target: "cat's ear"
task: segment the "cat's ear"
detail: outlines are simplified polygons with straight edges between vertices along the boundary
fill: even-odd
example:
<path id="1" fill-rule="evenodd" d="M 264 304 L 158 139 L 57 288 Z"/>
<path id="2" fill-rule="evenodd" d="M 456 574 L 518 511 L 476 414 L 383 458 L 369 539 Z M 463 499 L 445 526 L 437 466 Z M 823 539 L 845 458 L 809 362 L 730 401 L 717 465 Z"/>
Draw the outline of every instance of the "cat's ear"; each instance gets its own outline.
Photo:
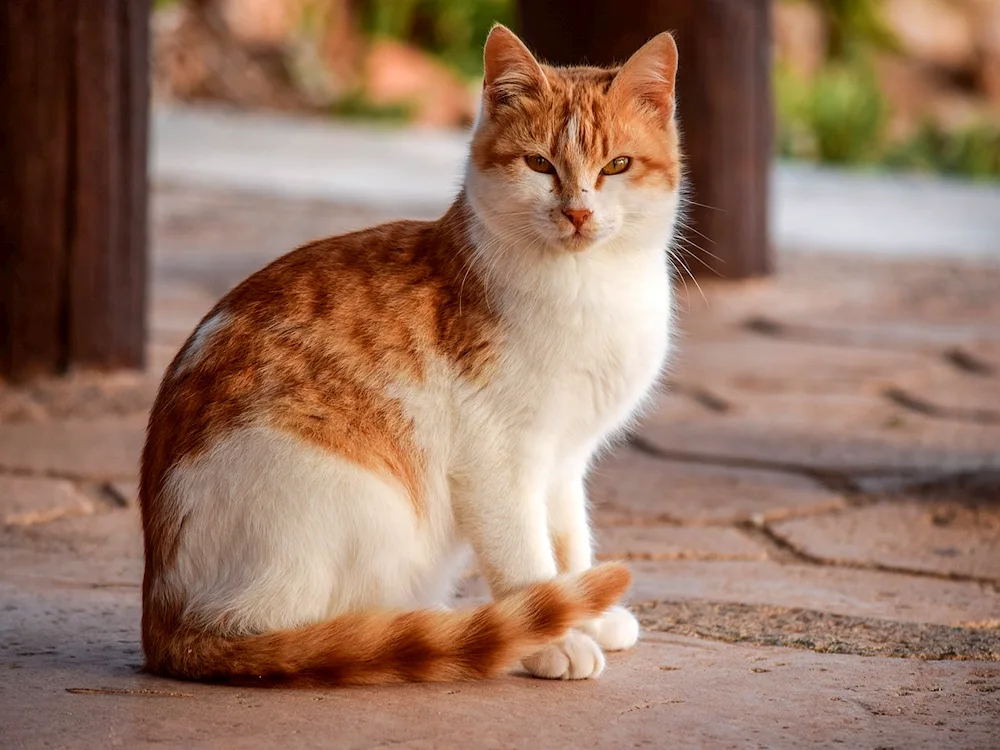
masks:
<path id="1" fill-rule="evenodd" d="M 662 117 L 669 118 L 674 115 L 675 83 L 678 61 L 678 51 L 673 37 L 664 31 L 649 41 L 635 53 L 622 67 L 617 74 L 612 84 L 610 93 L 633 100 L 638 100 L 654 108 Z"/>
<path id="2" fill-rule="evenodd" d="M 546 90 L 549 84 L 538 62 L 520 39 L 511 31 L 501 24 L 496 24 L 491 30 L 485 45 L 484 56 L 484 101 L 489 109 L 509 103 L 518 97 L 536 95 Z"/>

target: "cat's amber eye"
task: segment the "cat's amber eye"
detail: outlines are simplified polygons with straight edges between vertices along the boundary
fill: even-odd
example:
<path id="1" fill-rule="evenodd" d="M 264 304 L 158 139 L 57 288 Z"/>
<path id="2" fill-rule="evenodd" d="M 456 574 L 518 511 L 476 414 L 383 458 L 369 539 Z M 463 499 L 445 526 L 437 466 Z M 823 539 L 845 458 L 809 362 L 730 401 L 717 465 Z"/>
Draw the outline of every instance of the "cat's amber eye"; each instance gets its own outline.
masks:
<path id="1" fill-rule="evenodd" d="M 603 175 L 617 175 L 623 173 L 629 169 L 632 161 L 630 157 L 620 156 L 613 159 L 601 169 Z"/>
<path id="2" fill-rule="evenodd" d="M 533 155 L 531 156 L 526 156 L 525 159 L 526 164 L 534 171 L 545 174 L 552 174 L 556 171 L 553 165 L 546 159 L 539 155 Z"/>

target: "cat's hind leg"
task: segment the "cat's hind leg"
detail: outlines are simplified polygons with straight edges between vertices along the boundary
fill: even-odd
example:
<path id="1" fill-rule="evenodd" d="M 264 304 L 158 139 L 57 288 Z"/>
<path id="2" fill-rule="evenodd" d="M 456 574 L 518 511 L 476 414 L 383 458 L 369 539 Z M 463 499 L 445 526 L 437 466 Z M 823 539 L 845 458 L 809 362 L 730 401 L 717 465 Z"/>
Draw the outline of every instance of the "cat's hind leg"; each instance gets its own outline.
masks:
<path id="1" fill-rule="evenodd" d="M 183 603 L 186 616 L 207 627 L 235 633 L 260 633 L 291 628 L 353 611 L 381 608 L 411 608 L 436 586 L 431 579 L 440 563 L 426 544 L 409 498 L 399 485 L 349 461 L 289 435 L 264 427 L 235 430 L 202 456 L 173 470 L 167 489 L 184 521 L 173 566 L 165 580 L 173 596 Z"/>

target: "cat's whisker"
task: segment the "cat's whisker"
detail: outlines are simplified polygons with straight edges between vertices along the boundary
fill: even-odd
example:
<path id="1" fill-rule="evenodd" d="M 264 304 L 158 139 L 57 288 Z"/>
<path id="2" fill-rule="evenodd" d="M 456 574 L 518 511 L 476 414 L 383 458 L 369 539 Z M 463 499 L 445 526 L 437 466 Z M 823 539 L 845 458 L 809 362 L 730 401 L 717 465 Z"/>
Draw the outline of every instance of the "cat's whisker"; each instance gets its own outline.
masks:
<path id="1" fill-rule="evenodd" d="M 688 256 L 696 260 L 706 268 L 710 270 L 721 278 L 722 274 L 703 259 L 699 254 L 694 252 L 690 248 L 694 249 L 702 253 L 723 263 L 725 262 L 723 259 L 719 258 L 688 238 L 682 237 L 678 237 L 679 241 L 690 246 L 689 249 L 679 245 L 677 249 L 682 249 L 687 252 Z"/>
<path id="2" fill-rule="evenodd" d="M 685 294 L 685 300 L 690 295 L 689 290 L 686 279 L 682 273 L 678 272 L 676 275 L 684 286 Z M 673 265 L 675 263 L 681 263 L 677 257 L 668 249 L 667 253 L 669 258 Z"/>
<path id="3" fill-rule="evenodd" d="M 717 243 L 712 239 L 698 230 L 691 224 L 687 223 L 687 220 L 681 219 L 678 223 L 681 227 L 690 232 L 693 232 L 704 239 L 713 245 Z"/>
<path id="4" fill-rule="evenodd" d="M 669 252 L 672 259 L 676 260 L 687 273 L 696 286 L 705 303 L 709 308 L 711 306 L 706 296 L 697 279 L 686 262 L 671 248 L 668 252 Z M 684 283 L 686 293 L 688 290 L 686 281 Z M 683 276 L 681 276 L 682 280 L 683 282 Z"/>
<path id="5" fill-rule="evenodd" d="M 726 209 L 702 203 L 700 203 L 690 199 L 684 199 L 684 203 L 690 205 L 696 206 L 710 210 L 726 213 Z"/>

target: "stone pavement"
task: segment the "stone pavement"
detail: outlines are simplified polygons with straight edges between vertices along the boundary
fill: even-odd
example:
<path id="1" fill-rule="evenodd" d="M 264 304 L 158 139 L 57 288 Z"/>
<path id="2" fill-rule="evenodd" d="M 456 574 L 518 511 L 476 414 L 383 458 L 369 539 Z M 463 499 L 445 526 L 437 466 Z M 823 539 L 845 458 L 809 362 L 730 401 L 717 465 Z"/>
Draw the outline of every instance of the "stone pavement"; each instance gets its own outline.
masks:
<path id="1" fill-rule="evenodd" d="M 603 556 L 630 559 L 637 578 L 630 600 L 646 628 L 637 650 L 610 657 L 607 673 L 597 682 L 554 684 L 516 676 L 483 683 L 320 691 L 264 691 L 177 683 L 140 674 L 139 623 L 140 540 L 135 502 L 136 465 L 147 410 L 165 364 L 216 298 L 240 278 L 299 241 L 388 218 L 374 209 L 161 182 L 155 194 L 150 366 L 146 374 L 75 377 L 0 391 L 0 747 L 314 747 L 351 748 L 746 747 L 1000 747 L 1000 267 L 955 260 L 893 261 L 822 255 L 783 255 L 777 278 L 734 285 L 680 283 L 683 341 L 666 393 L 633 438 L 597 468 L 591 487 Z M 464 596 L 481 595 L 483 582 L 472 579 Z"/>

